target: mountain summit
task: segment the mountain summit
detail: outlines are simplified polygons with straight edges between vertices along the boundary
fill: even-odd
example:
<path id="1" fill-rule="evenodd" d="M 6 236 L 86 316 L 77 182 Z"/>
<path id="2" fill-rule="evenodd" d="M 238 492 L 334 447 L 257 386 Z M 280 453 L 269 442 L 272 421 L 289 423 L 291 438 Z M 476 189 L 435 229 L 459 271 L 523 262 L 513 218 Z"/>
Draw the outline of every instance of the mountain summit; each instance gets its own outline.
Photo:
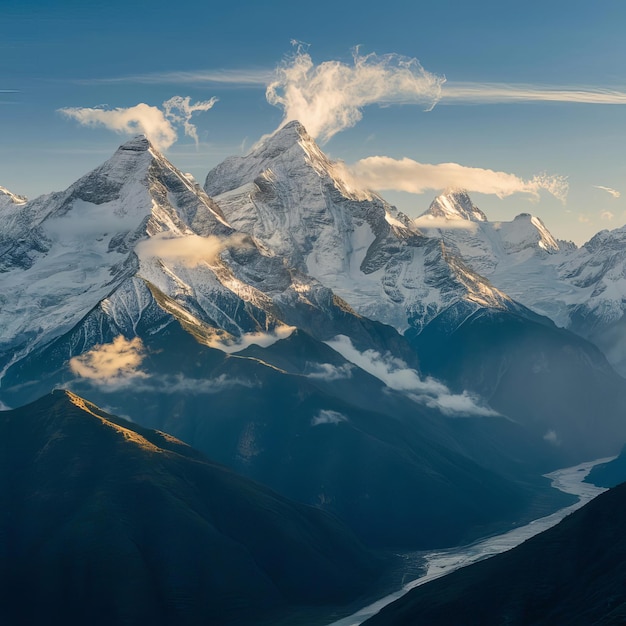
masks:
<path id="1" fill-rule="evenodd" d="M 486 222 L 488 217 L 477 207 L 473 203 L 468 194 L 465 190 L 450 190 L 435 198 L 428 209 L 423 215 L 430 215 L 437 218 L 443 218 L 447 220 L 452 220 L 461 219 L 476 222 Z"/>

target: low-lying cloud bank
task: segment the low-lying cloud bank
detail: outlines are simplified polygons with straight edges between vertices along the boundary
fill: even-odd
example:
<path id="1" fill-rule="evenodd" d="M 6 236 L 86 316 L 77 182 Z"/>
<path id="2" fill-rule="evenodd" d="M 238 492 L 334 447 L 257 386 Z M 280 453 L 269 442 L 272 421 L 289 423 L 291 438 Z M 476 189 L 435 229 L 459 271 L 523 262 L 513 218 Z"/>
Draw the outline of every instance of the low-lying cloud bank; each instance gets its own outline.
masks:
<path id="1" fill-rule="evenodd" d="M 404 361 L 390 355 L 382 355 L 378 352 L 370 349 L 363 352 L 358 351 L 347 336 L 339 335 L 326 343 L 349 361 L 380 380 L 390 388 L 404 393 L 416 402 L 437 409 L 446 415 L 455 417 L 466 416 L 495 416 L 500 415 L 491 409 L 479 404 L 479 399 L 465 391 L 461 394 L 453 394 L 444 384 L 429 377 L 421 379 L 417 371 L 408 367 Z"/>
<path id="2" fill-rule="evenodd" d="M 214 394 L 235 387 L 253 388 L 257 383 L 235 378 L 229 378 L 223 374 L 215 378 L 196 379 L 187 377 L 181 374 L 171 375 L 153 374 L 142 370 L 141 366 L 147 354 L 144 346 L 139 336 L 129 340 L 119 334 L 111 343 L 97 345 L 81 355 L 72 358 L 69 362 L 70 370 L 80 379 L 88 381 L 103 390 L 116 391 L 127 388 L 132 388 L 133 392 L 166 393 Z M 286 330 L 279 329 L 277 333 L 250 333 L 238 343 L 228 346 L 220 344 L 219 349 L 228 352 L 235 352 L 250 344 L 259 342 L 259 345 L 268 345 L 282 337 Z"/>

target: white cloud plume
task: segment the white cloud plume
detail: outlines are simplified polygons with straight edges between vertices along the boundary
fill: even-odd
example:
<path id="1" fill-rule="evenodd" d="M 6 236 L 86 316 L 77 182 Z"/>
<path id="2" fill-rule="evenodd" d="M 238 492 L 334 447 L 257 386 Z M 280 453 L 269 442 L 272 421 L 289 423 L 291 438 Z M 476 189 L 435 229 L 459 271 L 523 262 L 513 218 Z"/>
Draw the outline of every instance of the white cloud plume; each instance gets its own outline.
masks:
<path id="1" fill-rule="evenodd" d="M 375 54 L 361 55 L 355 49 L 352 65 L 336 61 L 326 61 L 316 66 L 308 53 L 299 48 L 296 54 L 277 69 L 275 78 L 267 87 L 266 96 L 269 103 L 283 108 L 284 114 L 281 127 L 293 120 L 300 121 L 312 136 L 324 142 L 340 131 L 355 125 L 362 118 L 362 108 L 371 104 L 387 105 L 392 104 L 419 104 L 430 110 L 440 98 L 441 86 L 445 79 L 425 71 L 417 60 L 393 54 L 379 56 Z"/>
<path id="2" fill-rule="evenodd" d="M 604 191 L 611 195 L 613 197 L 617 199 L 621 196 L 621 192 L 609 187 L 597 185 L 593 185 L 595 186 L 593 187 Z"/>
<path id="3" fill-rule="evenodd" d="M 139 368 L 145 356 L 145 351 L 141 339 L 137 337 L 129 340 L 119 334 L 111 343 L 98 345 L 83 354 L 70 359 L 69 364 L 71 371 L 81 377 L 86 378 L 103 385 L 112 386 L 123 386 L 131 383 L 135 379 L 147 376 Z"/>
<path id="4" fill-rule="evenodd" d="M 615 216 L 613 215 L 615 214 L 607 210 L 601 212 L 600 216 L 602 220 L 609 221 L 613 220 Z"/>
<path id="5" fill-rule="evenodd" d="M 353 365 L 347 363 L 339 366 L 336 366 L 329 363 L 313 363 L 309 365 L 312 371 L 306 374 L 307 377 L 313 379 L 319 379 L 331 382 L 337 380 L 352 378 Z"/>
<path id="6" fill-rule="evenodd" d="M 189 121 L 194 113 L 208 110 L 213 107 L 217 100 L 213 98 L 192 104 L 189 97 L 174 96 L 163 103 L 164 111 L 157 107 L 141 103 L 131 107 L 108 109 L 99 107 L 91 108 L 71 107 L 59 109 L 60 113 L 76 121 L 85 126 L 101 126 L 120 134 L 132 135 L 140 133 L 145 135 L 154 145 L 158 150 L 166 150 L 174 144 L 178 138 L 177 127 L 182 125 L 185 134 L 193 138 L 198 143 L 197 128 Z"/>
<path id="7" fill-rule="evenodd" d="M 452 187 L 487 194 L 493 194 L 501 198 L 517 193 L 525 193 L 537 198 L 541 189 L 547 191 L 564 203 L 568 192 L 568 183 L 565 177 L 540 174 L 527 181 L 514 174 L 475 167 L 464 166 L 456 163 L 426 164 L 407 158 L 398 159 L 382 156 L 373 156 L 361 160 L 352 165 L 336 164 L 336 171 L 350 187 L 373 189 L 377 191 L 390 190 L 401 191 L 418 194 L 433 190 L 441 190 Z"/>
<path id="8" fill-rule="evenodd" d="M 478 405 L 478 400 L 465 390 L 462 394 L 454 394 L 442 383 L 430 377 L 421 379 L 417 371 L 408 367 L 404 361 L 390 355 L 382 355 L 378 352 L 371 349 L 361 352 L 356 349 L 349 338 L 343 335 L 339 335 L 326 343 L 338 352 L 346 359 L 380 380 L 392 389 L 406 393 L 415 402 L 434 408 L 449 416 L 498 416 L 498 413 L 487 407 Z"/>
<path id="9" fill-rule="evenodd" d="M 137 133 L 145 134 L 158 150 L 167 150 L 177 139 L 177 132 L 170 122 L 159 108 L 141 103 L 132 107 L 126 108 L 117 108 L 109 110 L 98 108 L 65 108 L 58 110 L 64 115 L 77 121 L 83 126 L 102 126 L 120 134 L 132 135 Z"/>
<path id="10" fill-rule="evenodd" d="M 194 139 L 197 147 L 199 140 L 196 127 L 190 121 L 193 114 L 197 112 L 201 112 L 210 110 L 218 100 L 215 96 L 209 100 L 201 101 L 191 105 L 190 97 L 174 96 L 163 103 L 166 117 L 175 124 L 182 124 L 186 135 Z"/>
<path id="11" fill-rule="evenodd" d="M 204 262 L 209 263 L 215 262 L 219 254 L 228 247 L 238 247 L 245 246 L 248 239 L 244 234 L 237 234 L 222 238 L 215 236 L 202 237 L 194 234 L 179 236 L 166 232 L 162 232 L 140 242 L 136 247 L 136 252 L 140 259 L 159 258 L 168 261 L 179 263 L 186 267 L 195 267 Z"/>
<path id="12" fill-rule="evenodd" d="M 493 83 L 461 82 L 446 82 L 442 89 L 441 94 L 440 104 L 486 104 L 536 102 L 562 102 L 592 104 L 626 104 L 626 92 L 589 86 L 555 87 L 527 84 Z"/>
<path id="13" fill-rule="evenodd" d="M 316 426 L 326 424 L 336 425 L 343 422 L 347 422 L 348 418 L 344 415 L 336 411 L 330 410 L 320 410 L 318 414 L 314 416 L 311 422 L 311 426 Z"/>

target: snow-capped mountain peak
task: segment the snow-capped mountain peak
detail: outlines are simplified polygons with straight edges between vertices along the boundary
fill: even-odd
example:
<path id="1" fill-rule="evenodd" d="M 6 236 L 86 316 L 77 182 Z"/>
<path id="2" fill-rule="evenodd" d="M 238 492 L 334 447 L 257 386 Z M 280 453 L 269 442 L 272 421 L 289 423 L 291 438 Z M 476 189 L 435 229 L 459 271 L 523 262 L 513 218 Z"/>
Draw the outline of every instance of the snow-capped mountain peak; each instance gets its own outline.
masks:
<path id="1" fill-rule="evenodd" d="M 473 222 L 487 222 L 487 216 L 474 204 L 466 191 L 458 189 L 447 190 L 447 191 L 435 198 L 428 210 L 422 215 L 429 215 L 436 218 L 443 218 L 447 220 L 467 220 Z"/>
<path id="2" fill-rule="evenodd" d="M 317 279 L 346 301 L 361 315 L 385 322 L 404 332 L 410 324 L 420 327 L 460 297 L 498 307 L 506 305 L 504 296 L 457 260 L 453 260 L 437 241 L 426 238 L 409 219 L 377 195 L 366 190 L 353 188 L 344 180 L 341 167 L 326 156 L 298 122 L 291 122 L 271 136 L 264 139 L 247 155 L 228 159 L 207 174 L 205 189 L 216 201 L 233 227 L 255 237 L 287 260 L 288 264 Z M 458 206 L 457 214 L 469 216 L 475 220 L 486 219 L 464 192 L 453 192 L 448 205 Z"/>
<path id="3" fill-rule="evenodd" d="M 505 248 L 509 254 L 517 252 L 527 248 L 538 248 L 548 253 L 553 253 L 558 252 L 560 248 L 558 243 L 543 223 L 540 218 L 527 213 L 521 213 L 515 217 L 512 222 L 501 222 L 494 225 L 495 228 L 500 231 Z"/>
<path id="4" fill-rule="evenodd" d="M 0 314 L 0 326 L 3 336 L 18 342 L 29 336 L 29 350 L 69 330 L 95 306 L 137 272 L 139 263 L 135 251 L 137 242 L 163 232 L 176 236 L 224 236 L 232 233 L 220 210 L 207 195 L 156 151 L 145 137 L 139 136 L 123 144 L 108 161 L 84 176 L 66 190 L 41 197 L 13 208 L 0 225 L 0 271 L 4 272 L 5 293 Z"/>

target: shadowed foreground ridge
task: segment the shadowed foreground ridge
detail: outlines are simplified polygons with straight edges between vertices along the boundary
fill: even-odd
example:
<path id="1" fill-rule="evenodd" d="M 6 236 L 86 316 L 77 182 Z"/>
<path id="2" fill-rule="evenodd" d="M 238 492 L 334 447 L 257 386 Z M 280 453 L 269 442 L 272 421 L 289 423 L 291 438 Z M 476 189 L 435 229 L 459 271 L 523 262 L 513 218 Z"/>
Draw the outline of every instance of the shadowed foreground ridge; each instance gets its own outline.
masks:
<path id="1" fill-rule="evenodd" d="M 295 504 L 207 459 L 198 452 L 166 434 L 141 428 L 109 415 L 70 392 L 57 391 L 25 407 L 0 414 L 0 624 L 204 624 L 254 623 L 268 612 L 296 604 L 318 604 L 344 600 L 363 590 L 374 578 L 375 562 L 339 521 L 314 508 Z"/>
<path id="2" fill-rule="evenodd" d="M 460 570 L 416 589 L 387 607 L 367 622 L 368 626 L 432 626 L 456 624 L 490 626 L 505 624 L 515 626 L 545 626 L 566 624 L 570 626 L 615 625 L 626 623 L 626 483 L 601 495 L 554 527 L 536 536 L 510 551 Z"/>

